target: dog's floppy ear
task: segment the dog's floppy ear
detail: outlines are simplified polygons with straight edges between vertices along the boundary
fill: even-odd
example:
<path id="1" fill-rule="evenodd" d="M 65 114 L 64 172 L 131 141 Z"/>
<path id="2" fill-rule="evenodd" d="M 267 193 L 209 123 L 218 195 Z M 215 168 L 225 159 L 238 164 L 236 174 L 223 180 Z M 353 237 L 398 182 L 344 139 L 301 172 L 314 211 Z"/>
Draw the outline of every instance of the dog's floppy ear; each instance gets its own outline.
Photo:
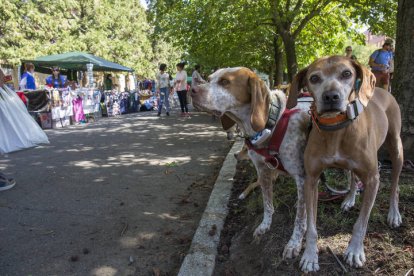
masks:
<path id="1" fill-rule="evenodd" d="M 373 73 L 366 67 L 353 60 L 352 61 L 353 65 L 358 75 L 355 77 L 361 81 L 359 89 L 358 96 L 361 102 L 364 106 L 366 106 L 373 95 L 375 89 L 376 79 Z"/>
<path id="2" fill-rule="evenodd" d="M 252 73 L 249 77 L 249 86 L 251 97 L 251 124 L 254 131 L 260 131 L 264 129 L 268 119 L 269 105 L 269 101 L 270 101 L 268 92 L 264 82 L 255 74 Z"/>
<path id="3" fill-rule="evenodd" d="M 221 123 L 224 130 L 226 131 L 232 127 L 237 123 L 229 117 L 227 115 L 223 114 L 220 118 Z"/>
<path id="4" fill-rule="evenodd" d="M 286 106 L 289 110 L 297 105 L 297 99 L 300 89 L 304 87 L 305 85 L 305 79 L 304 79 L 308 70 L 308 66 L 297 73 L 294 77 L 291 84 L 290 89 L 290 90 Z"/>

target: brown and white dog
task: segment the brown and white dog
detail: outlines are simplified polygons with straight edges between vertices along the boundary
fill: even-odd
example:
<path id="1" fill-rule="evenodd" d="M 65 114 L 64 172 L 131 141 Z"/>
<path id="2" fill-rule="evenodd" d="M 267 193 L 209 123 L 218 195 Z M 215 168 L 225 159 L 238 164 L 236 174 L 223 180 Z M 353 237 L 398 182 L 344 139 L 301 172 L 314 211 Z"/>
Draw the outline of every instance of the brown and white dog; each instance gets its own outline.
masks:
<path id="1" fill-rule="evenodd" d="M 345 57 L 339 56 L 334 56 L 319 59 L 298 73 L 292 84 L 292 89 L 298 89 L 301 85 L 306 85 L 314 99 L 314 126 L 310 133 L 304 156 L 306 174 L 305 191 L 306 210 L 308 215 L 307 222 L 306 247 L 300 263 L 302 270 L 306 272 L 319 270 L 318 258 L 316 221 L 318 194 L 317 181 L 322 171 L 328 167 L 337 167 L 353 171 L 364 184 L 364 190 L 360 214 L 354 226 L 352 236 L 345 254 L 346 261 L 350 266 L 361 267 L 366 262 L 363 241 L 366 234 L 369 217 L 379 186 L 379 173 L 377 163 L 377 152 L 382 143 L 387 147 L 392 163 L 392 182 L 389 212 L 387 222 L 392 227 L 398 227 L 402 222 L 398 207 L 398 182 L 403 162 L 403 150 L 400 136 L 401 126 L 401 118 L 399 106 L 391 94 L 380 88 L 375 88 L 375 77 L 367 68 Z M 287 106 L 292 108 L 297 103 L 293 93 L 289 98 Z M 352 120 L 344 118 L 344 113 L 351 117 L 353 112 L 359 115 Z M 362 81 L 359 89 L 354 87 L 358 78 Z M 356 100 L 355 104 L 351 103 Z"/>
<path id="2" fill-rule="evenodd" d="M 228 126 L 236 122 L 246 137 L 251 137 L 258 131 L 264 129 L 268 120 L 270 102 L 276 102 L 280 111 L 277 119 L 278 121 L 286 106 L 286 95 L 280 91 L 270 91 L 259 77 L 248 68 L 238 67 L 221 69 L 209 76 L 209 82 L 192 89 L 193 105 L 198 108 L 220 116 L 224 115 L 231 119 Z M 279 156 L 285 169 L 295 180 L 297 187 L 298 202 L 293 234 L 284 249 L 283 256 L 289 258 L 297 256 L 301 250 L 303 237 L 306 230 L 306 214 L 304 206 L 303 187 L 305 175 L 303 163 L 303 154 L 306 142 L 306 136 L 309 119 L 308 111 L 310 103 L 304 103 L 299 105 L 300 112 L 294 114 L 290 119 L 286 133 L 279 150 Z M 254 231 L 254 236 L 257 237 L 265 233 L 270 227 L 274 210 L 272 199 L 273 189 L 272 183 L 281 171 L 270 169 L 265 162 L 265 158 L 254 151 L 249 149 L 248 154 L 256 167 L 258 178 L 256 184 L 261 186 L 263 196 L 264 214 L 262 222 Z"/>

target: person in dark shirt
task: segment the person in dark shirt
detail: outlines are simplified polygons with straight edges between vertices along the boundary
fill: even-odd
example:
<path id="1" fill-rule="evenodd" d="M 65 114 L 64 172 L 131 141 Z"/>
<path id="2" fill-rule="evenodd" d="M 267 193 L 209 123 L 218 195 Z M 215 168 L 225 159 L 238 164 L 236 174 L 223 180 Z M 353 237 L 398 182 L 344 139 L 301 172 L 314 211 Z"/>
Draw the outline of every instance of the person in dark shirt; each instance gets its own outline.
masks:
<path id="1" fill-rule="evenodd" d="M 104 84 L 105 90 L 111 90 L 113 89 L 113 85 L 112 76 L 113 75 L 109 74 L 106 77 L 105 82 L 104 80 Z"/>

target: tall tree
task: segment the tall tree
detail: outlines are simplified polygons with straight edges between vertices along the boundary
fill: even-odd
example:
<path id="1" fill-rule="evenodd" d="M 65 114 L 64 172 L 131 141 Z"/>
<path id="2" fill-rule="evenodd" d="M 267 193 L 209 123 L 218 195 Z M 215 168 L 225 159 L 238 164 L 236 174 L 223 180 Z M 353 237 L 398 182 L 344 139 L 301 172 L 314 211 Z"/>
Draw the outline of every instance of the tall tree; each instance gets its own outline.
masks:
<path id="1" fill-rule="evenodd" d="M 395 68 L 394 79 L 392 83 L 393 90 L 396 94 L 397 101 L 399 102 L 401 108 L 402 118 L 402 136 L 404 148 L 404 154 L 406 159 L 414 160 L 414 65 L 414 9 L 414 1 L 408 0 L 398 0 L 397 27 L 396 45 L 395 60 Z"/>
<path id="2" fill-rule="evenodd" d="M 397 23 L 396 18 L 397 12 L 398 0 L 353 0 L 350 7 L 351 17 L 356 22 L 361 22 L 367 26 L 369 26 L 370 31 L 375 34 L 381 34 L 385 35 L 389 37 L 395 38 L 396 34 L 396 25 Z"/>
<path id="3" fill-rule="evenodd" d="M 141 75 L 147 75 L 147 72 L 152 72 L 156 69 L 151 61 L 153 54 L 149 37 L 151 30 L 146 18 L 146 13 L 139 0 L 57 0 L 53 1 L 43 0 L 27 0 L 23 1 L 4 0 L 0 2 L 0 59 L 13 64 L 19 64 L 21 59 L 31 59 L 43 55 L 56 54 L 68 51 L 86 51 L 133 68 Z"/>
<path id="4" fill-rule="evenodd" d="M 308 0 L 301 0 L 293 1 L 287 0 L 283 1 L 275 0 L 270 0 L 270 3 L 272 15 L 272 20 L 277 32 L 281 37 L 283 41 L 285 49 L 287 61 L 287 68 L 289 80 L 291 80 L 296 73 L 298 69 L 296 46 L 296 40 L 306 26 L 310 23 L 312 19 L 318 16 L 323 16 L 323 13 L 326 9 L 334 0 L 321 0 L 323 1 L 315 0 L 316 1 Z"/>

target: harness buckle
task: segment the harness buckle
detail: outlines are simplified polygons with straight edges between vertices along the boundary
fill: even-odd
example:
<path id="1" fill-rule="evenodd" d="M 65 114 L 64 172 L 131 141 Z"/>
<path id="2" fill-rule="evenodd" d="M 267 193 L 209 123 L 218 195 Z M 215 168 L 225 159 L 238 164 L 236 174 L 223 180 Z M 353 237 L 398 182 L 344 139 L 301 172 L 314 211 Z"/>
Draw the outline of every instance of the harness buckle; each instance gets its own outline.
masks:
<path id="1" fill-rule="evenodd" d="M 267 158 L 265 163 L 269 169 L 273 170 L 278 168 L 279 166 L 279 160 L 274 156 L 271 157 L 273 158 Z"/>

